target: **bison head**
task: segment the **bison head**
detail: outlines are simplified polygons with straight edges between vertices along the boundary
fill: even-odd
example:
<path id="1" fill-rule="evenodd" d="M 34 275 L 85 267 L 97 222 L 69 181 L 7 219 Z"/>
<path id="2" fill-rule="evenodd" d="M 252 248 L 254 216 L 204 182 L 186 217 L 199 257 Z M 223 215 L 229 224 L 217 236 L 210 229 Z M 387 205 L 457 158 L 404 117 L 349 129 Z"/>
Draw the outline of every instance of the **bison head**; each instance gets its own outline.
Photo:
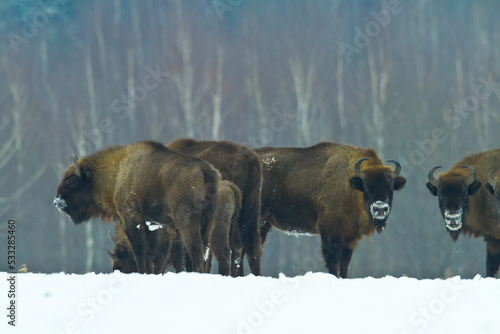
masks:
<path id="1" fill-rule="evenodd" d="M 431 194 L 438 197 L 439 207 L 444 220 L 446 228 L 453 240 L 456 240 L 460 234 L 464 225 L 469 207 L 468 202 L 468 196 L 476 193 L 482 184 L 476 180 L 476 173 L 473 167 L 466 165 L 459 166 L 467 169 L 471 172 L 468 177 L 462 173 L 454 171 L 441 175 L 437 180 L 433 175 L 436 169 L 442 166 L 437 166 L 431 169 L 428 174 L 429 181 L 426 185 Z"/>
<path id="2" fill-rule="evenodd" d="M 106 251 L 110 256 L 112 260 L 112 271 L 118 270 L 123 273 L 132 273 L 137 272 L 137 268 L 134 256 L 133 250 L 129 246 L 121 244 L 116 244 L 113 252 L 110 252 L 107 248 Z"/>
<path id="3" fill-rule="evenodd" d="M 67 170 L 65 171 L 63 179 L 57 189 L 56 197 L 53 202 L 58 210 L 68 215 L 75 224 L 78 224 L 88 220 L 94 216 L 96 216 L 96 205 L 94 198 L 92 180 L 92 174 L 91 167 L 86 165 L 80 165 L 76 156 L 73 156 L 74 165 L 69 166 Z"/>
<path id="4" fill-rule="evenodd" d="M 115 245 L 113 252 L 110 252 L 107 248 L 106 251 L 112 260 L 112 271 L 118 270 L 123 273 L 130 273 L 137 272 L 137 268 L 133 251 L 130 243 L 128 239 L 124 233 L 120 233 L 116 236 L 114 236 L 108 231 L 108 235 L 110 239 Z"/>
<path id="5" fill-rule="evenodd" d="M 384 229 L 391 210 L 393 196 L 393 192 L 402 189 L 406 183 L 406 179 L 399 175 L 401 170 L 401 166 L 398 161 L 392 160 L 387 161 L 394 163 L 396 167 L 394 171 L 388 167 L 381 167 L 379 166 L 366 168 L 362 173 L 360 167 L 361 163 L 369 159 L 363 158 L 357 161 L 354 168 L 355 176 L 349 180 L 350 186 L 354 189 L 363 192 L 363 200 L 365 208 L 370 218 L 373 222 L 378 232 L 380 232 Z"/>
<path id="6" fill-rule="evenodd" d="M 496 204 L 499 214 L 500 212 L 500 182 L 496 182 L 500 177 L 500 173 L 496 173 L 496 177 L 494 176 L 495 172 L 492 168 L 492 170 L 490 170 L 487 176 L 487 181 L 484 185 L 487 190 L 493 195 L 494 195 L 496 200 Z"/>

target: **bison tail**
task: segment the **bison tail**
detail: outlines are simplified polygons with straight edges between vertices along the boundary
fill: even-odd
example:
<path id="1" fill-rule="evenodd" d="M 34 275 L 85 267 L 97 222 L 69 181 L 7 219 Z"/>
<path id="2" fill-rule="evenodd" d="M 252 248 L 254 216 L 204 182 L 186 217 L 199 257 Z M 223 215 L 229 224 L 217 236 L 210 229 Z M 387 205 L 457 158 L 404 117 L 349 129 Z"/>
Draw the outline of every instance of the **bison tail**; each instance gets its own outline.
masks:
<path id="1" fill-rule="evenodd" d="M 241 213 L 242 207 L 242 195 L 241 191 L 238 186 L 237 186 L 233 183 L 231 183 L 231 188 L 234 195 L 235 208 L 234 209 L 233 215 L 231 219 L 232 224 L 236 222 Z"/>
<path id="2" fill-rule="evenodd" d="M 249 180 L 246 186 L 242 191 L 242 209 L 239 218 L 239 224 L 244 250 L 249 258 L 252 273 L 256 275 L 260 274 L 261 239 L 260 235 L 259 226 L 261 210 L 261 191 L 263 174 L 261 161 L 258 156 L 249 162 Z"/>
<path id="3" fill-rule="evenodd" d="M 202 239 L 205 246 L 209 245 L 208 244 L 208 235 L 212 225 L 214 223 L 217 204 L 218 194 L 221 177 L 219 172 L 213 167 L 209 167 L 204 170 L 205 186 L 205 197 L 203 206 L 203 210 L 201 220 L 201 229 Z"/>

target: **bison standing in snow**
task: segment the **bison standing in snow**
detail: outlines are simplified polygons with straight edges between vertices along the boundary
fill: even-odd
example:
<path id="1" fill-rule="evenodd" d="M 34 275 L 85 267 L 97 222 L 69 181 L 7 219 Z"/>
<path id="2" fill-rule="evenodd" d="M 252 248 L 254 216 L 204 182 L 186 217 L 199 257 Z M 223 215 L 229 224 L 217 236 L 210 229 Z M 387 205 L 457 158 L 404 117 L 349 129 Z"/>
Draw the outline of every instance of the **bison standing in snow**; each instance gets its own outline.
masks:
<path id="1" fill-rule="evenodd" d="M 241 238 L 236 220 L 241 210 L 241 190 L 230 181 L 222 180 L 219 187 L 217 207 L 214 214 L 214 221 L 209 232 L 208 241 L 208 250 L 214 255 L 218 262 L 219 274 L 237 276 L 237 271 L 231 272 L 231 254 L 241 255 L 242 249 Z M 167 226 L 157 225 L 150 223 L 145 231 L 147 236 L 148 248 L 151 252 L 148 256 L 148 265 L 153 267 L 155 274 L 163 273 L 168 263 L 172 264 L 176 273 L 187 269 L 184 260 L 184 252 L 181 239 L 177 237 L 175 230 Z M 131 245 L 121 225 L 117 224 L 115 236 L 110 236 L 115 245 L 113 252 L 107 251 L 112 259 L 112 268 L 125 273 L 136 272 L 137 270 Z M 192 264 L 188 263 L 189 271 Z M 207 272 L 211 269 L 207 268 Z"/>
<path id="2" fill-rule="evenodd" d="M 242 196 L 242 206 L 238 221 L 239 228 L 243 245 L 243 252 L 241 258 L 237 257 L 233 253 L 232 270 L 239 270 L 239 275 L 243 275 L 242 256 L 246 254 L 252 275 L 261 275 L 261 240 L 259 231 L 261 191 L 262 181 L 262 165 L 259 156 L 245 146 L 226 141 L 198 141 L 191 139 L 179 139 L 167 144 L 167 148 L 182 153 L 198 157 L 208 162 L 218 169 L 221 174 L 223 179 L 231 181 L 241 190 Z"/>
<path id="3" fill-rule="evenodd" d="M 329 272 L 338 276 L 347 277 L 348 269 L 353 251 L 362 237 L 371 235 L 375 229 L 380 232 L 384 229 L 391 210 L 393 192 L 404 187 L 406 179 L 399 175 L 402 166 L 396 161 L 391 160 L 396 166 L 395 170 L 383 164 L 374 150 L 359 148 L 347 145 L 323 142 L 308 148 L 279 148 L 267 147 L 254 150 L 263 160 L 262 216 L 263 222 L 261 233 L 263 241 L 271 227 L 297 234 L 320 234 L 324 259 Z"/>
<path id="4" fill-rule="evenodd" d="M 148 253 L 146 261 L 148 262 L 147 267 L 152 269 L 152 273 L 156 274 L 160 274 L 164 272 L 171 257 L 175 258 L 176 250 L 176 244 L 180 244 L 181 250 L 183 255 L 182 246 L 175 230 L 169 226 L 165 225 L 161 225 L 154 222 L 146 222 L 147 228 L 142 232 L 146 235 Z M 106 250 L 112 260 L 112 270 L 118 270 L 124 273 L 130 273 L 137 272 L 137 267 L 132 246 L 125 233 L 123 224 L 115 224 L 115 235 L 109 234 L 110 238 L 115 244 L 113 252 Z M 185 269 L 182 267 L 175 267 L 176 273 Z"/>
<path id="5" fill-rule="evenodd" d="M 204 254 L 208 241 L 208 236 L 214 217 L 221 174 L 207 162 L 169 150 L 164 145 L 154 142 L 140 142 L 132 145 L 110 147 L 78 160 L 74 157 L 74 164 L 65 171 L 63 179 L 58 187 L 54 204 L 62 212 L 66 213 L 76 225 L 95 217 L 113 220 L 122 225 L 125 233 L 131 243 L 138 272 L 143 273 L 152 271 L 147 262 L 148 246 L 145 230 L 147 228 L 146 222 L 155 222 L 173 227 L 177 230 L 195 271 L 202 272 L 205 267 Z"/>
<path id="6" fill-rule="evenodd" d="M 500 233 L 499 214 L 495 206 L 494 197 L 488 194 L 485 188 L 481 187 L 482 182 L 486 181 L 488 172 L 493 168 L 497 167 L 500 161 L 500 149 L 468 155 L 456 163 L 447 171 L 439 174 L 437 178 L 433 176 L 435 171 L 442 166 L 438 166 L 431 169 L 428 174 L 429 181 L 426 185 L 431 194 L 438 197 L 439 207 L 447 230 L 454 242 L 462 232 L 473 237 L 483 237 L 487 245 L 486 270 L 487 277 L 495 277 L 500 265 Z"/>

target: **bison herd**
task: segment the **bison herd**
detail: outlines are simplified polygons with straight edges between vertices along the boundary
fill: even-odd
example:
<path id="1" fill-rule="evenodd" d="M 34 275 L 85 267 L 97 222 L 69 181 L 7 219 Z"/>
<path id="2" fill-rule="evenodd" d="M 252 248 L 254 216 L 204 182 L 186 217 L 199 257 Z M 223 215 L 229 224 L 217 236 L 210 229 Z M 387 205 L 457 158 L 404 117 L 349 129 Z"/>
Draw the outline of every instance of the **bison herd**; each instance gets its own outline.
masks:
<path id="1" fill-rule="evenodd" d="M 325 142 L 306 148 L 284 148 L 266 147 L 252 150 L 242 145 L 226 141 L 198 141 L 191 139 L 180 139 L 166 145 L 156 142 L 146 141 L 124 146 L 112 146 L 80 159 L 74 158 L 74 164 L 68 167 L 58 187 L 54 205 L 76 224 L 97 218 L 115 223 L 115 234 L 109 234 L 115 245 L 113 251 L 106 250 L 112 259 L 112 268 L 127 273 L 163 273 L 169 264 L 177 271 L 209 272 L 213 256 L 217 260 L 219 273 L 225 275 L 242 276 L 245 257 L 252 274 L 261 275 L 262 246 L 271 227 L 295 234 L 319 234 L 326 267 L 330 273 L 340 277 L 347 277 L 353 251 L 362 237 L 384 230 L 392 207 L 393 192 L 405 187 L 406 179 L 400 175 L 401 165 L 395 160 L 386 161 L 394 166 L 385 165 L 374 150 Z M 433 195 L 438 197 L 439 207 L 449 234 L 455 241 L 461 232 L 474 237 L 483 237 L 487 245 L 486 274 L 494 278 L 500 265 L 500 149 L 465 156 L 447 171 L 434 175 L 439 166 L 430 169 L 426 186 Z"/>

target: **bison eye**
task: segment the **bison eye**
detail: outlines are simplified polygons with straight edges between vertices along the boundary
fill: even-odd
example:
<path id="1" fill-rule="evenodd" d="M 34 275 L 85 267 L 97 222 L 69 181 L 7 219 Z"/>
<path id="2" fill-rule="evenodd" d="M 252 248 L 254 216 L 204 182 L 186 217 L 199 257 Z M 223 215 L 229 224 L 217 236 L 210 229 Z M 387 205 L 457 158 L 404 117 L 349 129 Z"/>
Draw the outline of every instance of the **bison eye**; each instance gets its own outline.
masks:
<path id="1" fill-rule="evenodd" d="M 69 187 L 74 188 L 78 185 L 78 181 L 77 177 L 73 176 L 69 177 L 66 181 L 66 183 Z"/>

